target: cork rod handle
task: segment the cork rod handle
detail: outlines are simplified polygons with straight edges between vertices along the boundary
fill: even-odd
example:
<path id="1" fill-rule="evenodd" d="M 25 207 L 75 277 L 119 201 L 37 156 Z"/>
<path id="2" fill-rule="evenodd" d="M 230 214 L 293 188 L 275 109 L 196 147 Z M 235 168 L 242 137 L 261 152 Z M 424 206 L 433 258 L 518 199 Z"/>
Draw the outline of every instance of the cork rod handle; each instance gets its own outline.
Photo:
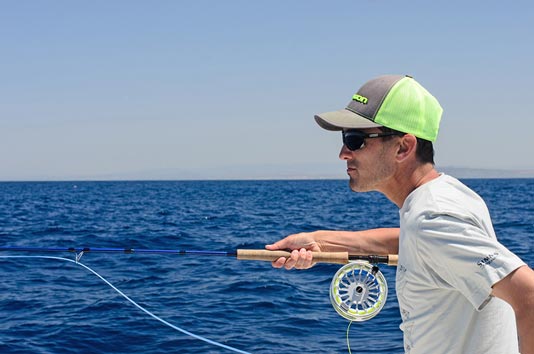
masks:
<path id="1" fill-rule="evenodd" d="M 387 264 L 391 266 L 397 266 L 398 262 L 398 255 L 394 254 L 386 255 L 349 255 L 348 252 L 313 252 L 313 261 L 320 263 L 347 264 L 351 260 L 363 260 L 372 263 L 380 263 Z M 289 251 L 278 250 L 274 251 L 258 249 L 237 249 L 237 259 L 242 260 L 274 261 L 281 257 L 289 258 L 291 254 Z"/>
<path id="2" fill-rule="evenodd" d="M 290 257 L 290 252 L 286 251 L 274 251 L 264 250 L 242 249 L 237 249 L 237 259 L 242 260 L 274 261 L 281 257 L 285 257 L 286 258 Z M 348 252 L 313 252 L 313 261 L 321 263 L 326 263 L 345 264 L 349 262 Z"/>

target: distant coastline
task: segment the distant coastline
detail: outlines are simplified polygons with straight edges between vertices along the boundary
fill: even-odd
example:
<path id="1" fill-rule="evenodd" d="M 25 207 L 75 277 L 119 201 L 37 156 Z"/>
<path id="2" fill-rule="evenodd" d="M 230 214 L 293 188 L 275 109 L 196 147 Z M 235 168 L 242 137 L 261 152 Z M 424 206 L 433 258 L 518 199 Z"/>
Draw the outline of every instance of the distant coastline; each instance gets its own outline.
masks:
<path id="1" fill-rule="evenodd" d="M 304 164 L 302 165 L 273 165 L 251 166 L 240 166 L 213 168 L 179 169 L 174 168 L 113 173 L 84 175 L 54 175 L 0 176 L 0 182 L 23 181 L 125 181 L 129 180 L 133 181 L 190 180 L 299 180 L 322 179 L 348 179 L 342 164 Z M 437 170 L 457 178 L 468 179 L 472 178 L 481 179 L 527 178 L 534 178 L 534 169 L 490 169 L 447 166 L 436 166 Z"/>
<path id="2" fill-rule="evenodd" d="M 454 176 L 458 178 L 525 178 L 534 178 L 534 169 L 489 169 L 473 168 L 451 167 L 444 167 L 439 170 L 447 174 Z"/>

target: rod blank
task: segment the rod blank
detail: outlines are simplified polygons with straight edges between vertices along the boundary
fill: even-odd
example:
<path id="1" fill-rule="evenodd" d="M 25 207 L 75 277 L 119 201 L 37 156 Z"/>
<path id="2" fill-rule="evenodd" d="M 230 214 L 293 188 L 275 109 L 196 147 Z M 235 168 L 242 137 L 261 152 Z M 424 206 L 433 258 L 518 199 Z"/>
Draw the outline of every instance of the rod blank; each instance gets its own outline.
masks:
<path id="1" fill-rule="evenodd" d="M 274 251 L 259 249 L 238 249 L 235 251 L 216 251 L 194 250 L 147 249 L 119 248 L 92 248 L 88 247 L 76 248 L 72 247 L 68 248 L 51 248 L 29 247 L 0 247 L 0 251 L 21 252 L 58 252 L 89 253 L 95 253 L 156 254 L 195 255 L 228 256 L 235 257 L 240 260 L 274 261 L 281 257 L 289 258 L 291 254 L 289 251 L 278 250 Z M 398 255 L 349 255 L 348 252 L 313 252 L 313 261 L 321 263 L 346 264 L 354 260 L 363 260 L 372 263 L 381 263 L 396 266 L 398 262 Z"/>

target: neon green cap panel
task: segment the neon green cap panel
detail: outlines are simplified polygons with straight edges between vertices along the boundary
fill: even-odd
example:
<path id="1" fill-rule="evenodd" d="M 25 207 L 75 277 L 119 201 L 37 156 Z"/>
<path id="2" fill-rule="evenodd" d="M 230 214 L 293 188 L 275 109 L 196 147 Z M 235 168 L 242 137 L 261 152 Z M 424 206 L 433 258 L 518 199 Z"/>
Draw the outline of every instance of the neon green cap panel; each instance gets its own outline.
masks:
<path id="1" fill-rule="evenodd" d="M 437 137 L 441 117 L 443 110 L 438 101 L 423 87 L 410 77 L 405 77 L 397 82 L 391 89 L 385 98 L 375 118 L 375 122 L 386 127 L 403 132 L 412 134 L 420 138 L 434 142 Z"/>

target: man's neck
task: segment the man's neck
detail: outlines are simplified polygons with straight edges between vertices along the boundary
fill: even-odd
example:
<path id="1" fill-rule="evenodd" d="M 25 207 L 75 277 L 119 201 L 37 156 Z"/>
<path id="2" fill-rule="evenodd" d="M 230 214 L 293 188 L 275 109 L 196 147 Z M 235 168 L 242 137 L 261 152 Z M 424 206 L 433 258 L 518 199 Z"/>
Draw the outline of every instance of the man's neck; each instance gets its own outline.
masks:
<path id="1" fill-rule="evenodd" d="M 422 185 L 440 176 L 432 164 L 428 163 L 425 164 L 417 165 L 412 167 L 398 170 L 386 186 L 382 189 L 380 191 L 400 209 L 403 205 L 405 200 L 410 193 Z"/>

